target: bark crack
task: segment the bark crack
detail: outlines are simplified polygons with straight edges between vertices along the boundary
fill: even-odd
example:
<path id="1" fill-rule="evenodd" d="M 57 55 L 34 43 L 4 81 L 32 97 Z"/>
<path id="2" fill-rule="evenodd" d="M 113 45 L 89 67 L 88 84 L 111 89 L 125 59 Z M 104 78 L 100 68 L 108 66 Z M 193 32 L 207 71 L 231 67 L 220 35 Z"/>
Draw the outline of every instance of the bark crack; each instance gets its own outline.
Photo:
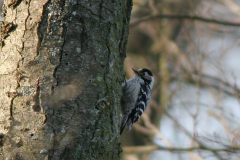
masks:
<path id="1" fill-rule="evenodd" d="M 27 16 L 24 23 L 25 27 L 25 29 L 23 31 L 23 39 L 21 39 L 22 43 L 22 47 L 20 53 L 23 51 L 24 47 L 24 43 L 25 37 L 27 26 L 27 21 L 30 15 L 30 9 L 29 11 L 31 0 L 28 1 L 30 2 L 26 5 L 28 5 L 27 10 Z"/>
<path id="2" fill-rule="evenodd" d="M 100 28 L 102 17 L 102 12 L 103 4 L 103 0 L 102 0 L 100 4 L 100 8 L 99 11 L 100 9 L 99 14 L 99 26 Z"/>
<path id="3" fill-rule="evenodd" d="M 106 44 L 108 52 L 107 55 L 107 66 L 106 64 L 107 68 L 106 66 L 106 71 L 104 75 L 104 81 L 106 86 L 106 90 L 107 94 L 109 91 L 108 87 L 107 76 L 109 73 L 111 58 L 111 51 L 109 42 L 109 38 L 111 33 L 111 25 L 109 22 L 110 25 L 108 29 L 108 33 L 106 37 Z"/>
<path id="4" fill-rule="evenodd" d="M 13 120 L 13 102 L 16 96 L 17 98 L 18 94 L 17 92 L 7 92 L 7 96 L 10 97 L 11 97 L 10 105 L 10 109 L 9 112 L 10 110 L 10 115 L 9 120 Z"/>

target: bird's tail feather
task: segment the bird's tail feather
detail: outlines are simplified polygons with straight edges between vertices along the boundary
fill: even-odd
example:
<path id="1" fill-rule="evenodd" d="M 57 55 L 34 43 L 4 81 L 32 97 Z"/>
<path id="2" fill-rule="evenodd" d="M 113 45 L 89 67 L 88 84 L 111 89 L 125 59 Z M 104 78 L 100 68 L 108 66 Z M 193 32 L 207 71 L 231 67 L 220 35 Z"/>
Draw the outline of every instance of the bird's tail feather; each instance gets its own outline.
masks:
<path id="1" fill-rule="evenodd" d="M 128 119 L 128 117 L 125 117 L 122 122 L 121 125 L 120 131 L 120 135 L 121 135 L 127 123 Z"/>

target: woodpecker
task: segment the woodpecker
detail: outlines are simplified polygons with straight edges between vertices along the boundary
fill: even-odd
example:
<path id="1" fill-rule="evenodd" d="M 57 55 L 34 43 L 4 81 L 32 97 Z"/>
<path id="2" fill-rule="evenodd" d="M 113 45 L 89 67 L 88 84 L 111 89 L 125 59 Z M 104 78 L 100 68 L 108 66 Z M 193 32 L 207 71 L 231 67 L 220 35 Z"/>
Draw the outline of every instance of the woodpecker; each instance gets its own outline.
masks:
<path id="1" fill-rule="evenodd" d="M 135 73 L 133 77 L 124 83 L 122 85 L 122 92 L 123 94 L 121 100 L 121 106 L 123 117 L 122 123 L 121 124 L 120 133 L 121 135 L 127 123 L 128 128 L 127 131 L 131 131 L 130 130 L 133 124 L 134 123 L 138 121 L 140 117 L 147 107 L 149 103 L 151 96 L 151 92 L 154 82 L 153 74 L 152 73 L 149 69 L 144 68 L 137 70 L 133 69 L 134 73 Z"/>

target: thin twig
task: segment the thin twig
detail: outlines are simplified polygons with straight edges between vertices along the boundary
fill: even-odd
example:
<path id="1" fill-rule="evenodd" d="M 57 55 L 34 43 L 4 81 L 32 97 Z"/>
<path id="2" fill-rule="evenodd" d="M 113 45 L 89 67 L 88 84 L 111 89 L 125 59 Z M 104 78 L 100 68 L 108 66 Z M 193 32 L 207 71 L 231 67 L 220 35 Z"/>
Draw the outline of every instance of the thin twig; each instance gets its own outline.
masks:
<path id="1" fill-rule="evenodd" d="M 168 139 L 162 134 L 160 130 L 155 127 L 150 121 L 149 116 L 148 116 L 145 114 L 143 114 L 142 117 L 142 119 L 147 127 L 149 129 L 155 132 L 155 134 L 157 134 L 164 143 L 170 148 L 172 147 L 172 145 Z"/>
<path id="2" fill-rule="evenodd" d="M 165 115 L 169 117 L 175 124 L 178 128 L 184 132 L 188 137 L 193 139 L 194 140 L 199 144 L 200 148 L 209 148 L 206 146 L 199 140 L 194 136 L 192 136 L 192 134 L 187 131 L 179 122 L 175 119 L 165 110 Z M 223 159 L 222 157 L 218 155 L 217 151 L 211 150 L 209 150 L 213 152 L 213 153 L 218 159 L 223 160 Z M 230 150 L 229 148 L 228 150 Z"/>

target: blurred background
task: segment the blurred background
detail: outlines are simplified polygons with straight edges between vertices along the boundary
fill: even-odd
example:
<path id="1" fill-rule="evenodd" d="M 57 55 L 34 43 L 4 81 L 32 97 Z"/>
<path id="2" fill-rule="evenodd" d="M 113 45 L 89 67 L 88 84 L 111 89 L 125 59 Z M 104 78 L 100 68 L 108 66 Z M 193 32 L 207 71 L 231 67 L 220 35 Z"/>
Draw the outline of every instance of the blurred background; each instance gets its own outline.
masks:
<path id="1" fill-rule="evenodd" d="M 124 131 L 122 138 L 123 151 L 122 156 L 122 160 L 240 160 L 239 142 L 240 134 L 240 102 L 239 104 L 240 83 L 240 0 L 134 0 L 130 28 L 127 50 L 127 56 L 125 62 L 126 79 L 132 78 L 133 73 L 132 69 L 147 68 L 151 69 L 155 78 L 155 83 L 150 104 L 145 113 L 137 123 L 133 125 L 133 129 L 129 132 Z"/>
<path id="2" fill-rule="evenodd" d="M 127 56 L 125 60 L 125 70 L 127 79 L 131 78 L 133 74 L 132 68 L 136 69 L 145 68 L 152 70 L 155 78 L 154 88 L 152 94 L 152 99 L 149 106 L 138 122 L 134 124 L 132 130 L 129 132 L 124 131 L 121 137 L 123 149 L 122 160 L 240 160 L 240 144 L 239 140 L 240 136 L 240 105 L 239 101 L 240 83 L 240 0 L 134 0 L 130 25 L 130 29 L 127 50 Z M 4 0 L 0 0 L 1 5 Z"/>

